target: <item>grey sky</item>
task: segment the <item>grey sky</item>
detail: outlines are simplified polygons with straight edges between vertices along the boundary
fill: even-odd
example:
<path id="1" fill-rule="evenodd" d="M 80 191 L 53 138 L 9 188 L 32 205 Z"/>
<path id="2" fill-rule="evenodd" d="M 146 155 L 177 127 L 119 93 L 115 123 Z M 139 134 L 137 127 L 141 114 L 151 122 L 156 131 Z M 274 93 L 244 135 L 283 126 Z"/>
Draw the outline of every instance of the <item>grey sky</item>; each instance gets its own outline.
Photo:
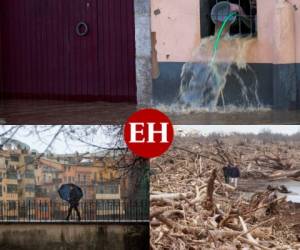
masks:
<path id="1" fill-rule="evenodd" d="M 254 133 L 256 134 L 266 129 L 271 131 L 274 133 L 288 134 L 289 135 L 299 132 L 300 132 L 300 126 L 298 125 L 193 125 L 179 126 L 175 126 L 176 131 L 177 130 L 182 130 L 185 132 L 192 132 L 192 131 L 200 133 L 204 135 L 207 135 L 214 132 L 218 132 L 226 134 L 234 132 L 245 133 Z"/>
<path id="2" fill-rule="evenodd" d="M 23 129 L 20 129 L 13 138 L 29 145 L 31 149 L 34 149 L 41 153 L 45 150 L 47 146 L 50 142 L 53 137 L 59 126 L 55 130 L 55 128 L 49 133 L 44 133 L 42 138 L 38 138 L 38 136 L 34 134 L 28 135 L 28 131 L 31 126 L 27 126 Z M 78 152 L 80 153 L 89 152 L 93 152 L 96 150 L 95 147 L 92 147 L 78 141 L 73 140 L 69 139 L 67 144 L 65 141 L 64 137 L 61 135 L 57 137 L 57 138 L 53 144 L 51 151 L 54 153 L 61 154 Z M 104 147 L 109 147 L 109 143 L 110 143 L 112 139 L 105 135 L 101 129 L 97 131 L 99 132 L 88 142 Z M 12 126 L 0 126 L 0 133 L 2 133 Z"/>
<path id="3" fill-rule="evenodd" d="M 300 131 L 300 126 L 296 125 L 191 125 L 181 126 L 177 125 L 179 126 L 175 126 L 175 131 L 182 130 L 186 133 L 189 132 L 197 132 L 202 134 L 207 135 L 214 132 L 218 132 L 226 134 L 234 132 L 245 133 L 258 133 L 265 129 L 267 129 L 275 133 L 279 133 L 291 135 Z M 57 139 L 53 145 L 52 152 L 60 154 L 67 153 L 73 153 L 76 151 L 80 153 L 89 152 L 94 152 L 95 148 L 87 145 L 78 141 L 72 140 L 68 140 L 67 144 L 61 134 Z M 13 138 L 23 142 L 29 145 L 33 149 L 43 152 L 51 140 L 56 130 L 52 130 L 51 133 L 44 134 L 42 141 L 34 134 L 28 135 L 26 128 L 19 131 Z M 104 147 L 108 147 L 113 138 L 109 138 L 109 136 L 105 135 L 102 130 L 98 130 L 98 133 L 88 142 Z M 0 126 L 0 133 L 1 133 L 8 129 L 11 126 Z"/>

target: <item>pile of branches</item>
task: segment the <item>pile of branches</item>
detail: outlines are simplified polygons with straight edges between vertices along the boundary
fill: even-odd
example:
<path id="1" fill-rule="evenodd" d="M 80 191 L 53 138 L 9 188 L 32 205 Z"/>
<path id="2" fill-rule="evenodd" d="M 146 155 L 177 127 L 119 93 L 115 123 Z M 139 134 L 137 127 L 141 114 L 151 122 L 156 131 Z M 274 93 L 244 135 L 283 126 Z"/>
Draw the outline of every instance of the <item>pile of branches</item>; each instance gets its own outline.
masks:
<path id="1" fill-rule="evenodd" d="M 219 139 L 215 139 L 209 142 L 201 143 L 193 138 L 188 138 L 188 141 L 192 141 L 192 143 L 186 143 L 187 138 L 175 138 L 177 140 L 173 149 L 184 151 L 189 154 L 189 157 L 205 160 L 209 160 L 214 163 L 223 165 L 230 164 L 234 164 L 240 166 L 242 171 L 243 177 L 264 178 L 268 178 L 277 171 L 281 174 L 280 178 L 289 177 L 292 175 L 297 179 L 298 175 L 295 176 L 295 171 L 300 164 L 300 145 L 296 145 L 293 143 L 268 143 L 262 144 L 255 141 L 245 143 L 237 142 L 233 142 L 228 139 L 225 141 Z M 282 174 L 284 170 L 285 176 Z"/>
<path id="2" fill-rule="evenodd" d="M 151 236 L 151 249 L 158 249 L 261 249 L 299 249 L 300 245 L 295 234 L 291 230 L 290 226 L 284 223 L 282 211 L 287 211 L 287 203 L 284 196 L 279 196 L 276 190 L 267 190 L 255 193 L 250 197 L 243 197 L 234 187 L 223 182 L 222 167 L 225 163 L 233 161 L 240 163 L 242 158 L 240 153 L 234 150 L 226 150 L 222 142 L 215 142 L 215 146 L 209 153 L 209 147 L 196 143 L 181 144 L 177 142 L 173 148 L 165 155 L 151 161 L 151 184 L 150 197 L 151 207 L 150 214 Z"/>

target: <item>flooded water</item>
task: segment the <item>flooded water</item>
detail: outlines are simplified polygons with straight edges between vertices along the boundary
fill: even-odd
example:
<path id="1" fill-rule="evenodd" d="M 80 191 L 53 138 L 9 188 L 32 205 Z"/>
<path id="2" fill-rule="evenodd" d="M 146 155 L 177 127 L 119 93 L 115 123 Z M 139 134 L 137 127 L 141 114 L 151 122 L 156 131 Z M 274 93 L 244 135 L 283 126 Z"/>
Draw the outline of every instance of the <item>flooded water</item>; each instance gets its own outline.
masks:
<path id="1" fill-rule="evenodd" d="M 19 100 L 3 100 L 0 104 L 0 123 L 3 124 L 122 124 L 127 120 L 130 115 L 138 109 L 137 105 L 124 103 L 90 102 L 86 103 L 74 102 L 48 101 L 36 100 L 37 101 Z M 278 111 L 267 109 L 263 110 L 241 111 L 224 112 L 221 110 L 217 112 L 211 112 L 203 110 L 194 111 L 192 110 L 187 110 L 184 112 L 170 112 L 162 108 L 161 110 L 167 113 L 171 119 L 174 125 L 230 125 L 235 124 L 239 125 L 258 124 L 300 124 L 300 111 Z"/>
<path id="2" fill-rule="evenodd" d="M 246 56 L 254 39 L 250 38 L 242 38 L 238 36 L 229 36 L 228 34 L 222 38 L 219 50 L 214 53 L 213 47 L 216 37 L 203 38 L 199 47 L 194 53 L 192 60 L 184 64 L 181 75 L 181 83 L 178 101 L 173 104 L 174 108 L 179 109 L 186 108 L 193 109 L 204 108 L 210 111 L 216 111 L 220 105 L 224 111 L 231 112 L 231 107 L 225 101 L 223 93 L 227 83 L 227 77 L 231 75 L 236 78 L 237 86 L 240 90 L 240 97 L 242 101 L 240 108 L 244 110 L 255 108 L 261 108 L 261 103 L 258 94 L 258 82 L 256 74 L 252 68 L 246 62 Z M 243 69 L 247 70 L 248 74 L 252 78 L 252 82 L 251 86 L 247 86 L 243 79 L 240 75 L 238 71 L 233 71 L 233 64 L 239 69 Z"/>
<path id="3" fill-rule="evenodd" d="M 296 203 L 300 203 L 300 182 L 292 180 L 284 180 L 280 181 L 272 182 L 273 185 L 285 185 L 287 188 L 291 193 L 285 194 L 287 197 L 287 201 L 291 201 Z"/>
<path id="4" fill-rule="evenodd" d="M 286 193 L 278 193 L 279 196 L 285 196 L 287 197 L 287 201 L 295 202 L 296 203 L 300 203 L 300 182 L 288 179 L 279 180 L 275 181 L 271 181 L 262 179 L 241 179 L 239 182 L 239 189 L 242 195 L 246 198 L 250 199 L 251 196 L 256 192 L 262 192 L 266 190 L 268 185 L 270 185 L 274 187 L 278 187 L 282 185 L 286 186 L 290 193 L 284 194 Z"/>
<path id="5" fill-rule="evenodd" d="M 0 103 L 0 123 L 5 124 L 22 124 L 20 125 L 29 124 L 35 125 L 48 124 L 79 124 L 83 125 L 86 124 L 90 125 L 97 124 L 123 124 L 133 112 L 137 110 L 136 104 L 120 103 L 98 102 L 78 102 L 66 101 L 44 100 L 2 100 Z"/>
<path id="6" fill-rule="evenodd" d="M 186 112 L 170 112 L 162 108 L 161 110 L 166 112 L 172 120 L 174 124 L 179 125 L 244 125 L 260 125 L 277 124 L 296 125 L 300 124 L 300 111 L 273 110 L 269 109 L 248 111 L 236 111 L 226 112 L 220 111 L 216 112 L 202 111 L 194 111 L 190 110 Z"/>

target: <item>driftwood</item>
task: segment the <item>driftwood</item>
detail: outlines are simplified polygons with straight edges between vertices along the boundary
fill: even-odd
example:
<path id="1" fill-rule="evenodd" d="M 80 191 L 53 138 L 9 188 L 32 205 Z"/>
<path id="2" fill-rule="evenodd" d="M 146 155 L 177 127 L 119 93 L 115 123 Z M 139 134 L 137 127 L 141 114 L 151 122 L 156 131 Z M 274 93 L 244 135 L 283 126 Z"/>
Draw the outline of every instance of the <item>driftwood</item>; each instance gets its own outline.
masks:
<path id="1" fill-rule="evenodd" d="M 206 199 L 203 206 L 207 210 L 212 210 L 214 206 L 213 198 L 214 190 L 214 183 L 217 176 L 217 170 L 215 169 L 214 168 L 208 181 L 207 187 L 206 198 Z"/>
<path id="2" fill-rule="evenodd" d="M 185 141 L 176 141 L 175 146 L 164 156 L 154 159 L 151 168 L 156 174 L 151 177 L 150 203 L 151 248 L 159 250 L 168 249 L 262 249 L 266 250 L 273 249 L 298 249 L 299 244 L 296 236 L 283 218 L 286 214 L 288 205 L 284 196 L 277 195 L 281 188 L 274 187 L 267 189 L 267 185 L 259 191 L 253 191 L 254 195 L 241 196 L 239 188 L 235 189 L 232 185 L 224 183 L 222 168 L 225 164 L 232 163 L 239 165 L 243 178 L 256 178 L 249 181 L 249 185 L 253 183 L 251 192 L 255 187 L 257 176 L 268 179 L 300 176 L 300 169 L 294 169 L 293 157 L 288 157 L 289 152 L 273 144 L 250 144 L 229 145 L 219 140 L 214 140 L 205 144 L 199 144 L 199 139 L 192 142 L 190 138 Z M 294 151 L 293 155 L 298 155 Z"/>
<path id="3" fill-rule="evenodd" d="M 284 170 L 286 171 L 277 171 L 270 175 L 271 180 L 272 179 L 276 179 L 291 178 L 296 178 L 300 177 L 300 170 L 288 170 L 290 171 Z"/>

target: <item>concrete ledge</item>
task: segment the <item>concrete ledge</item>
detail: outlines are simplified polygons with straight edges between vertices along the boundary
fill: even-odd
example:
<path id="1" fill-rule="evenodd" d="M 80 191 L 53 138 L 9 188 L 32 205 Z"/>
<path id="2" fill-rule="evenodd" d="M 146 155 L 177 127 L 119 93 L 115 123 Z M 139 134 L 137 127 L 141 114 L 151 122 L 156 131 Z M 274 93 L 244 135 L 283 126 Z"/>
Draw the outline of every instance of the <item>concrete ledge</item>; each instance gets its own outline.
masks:
<path id="1" fill-rule="evenodd" d="M 141 220 L 133 221 L 127 220 L 115 221 L 117 220 L 111 221 L 108 220 L 104 221 L 95 221 L 91 220 L 89 221 L 73 221 L 57 220 L 49 221 L 37 220 L 33 220 L 31 221 L 0 221 L 0 226 L 3 225 L 29 225 L 44 224 L 48 224 L 53 225 L 51 224 L 64 225 L 113 225 L 149 225 L 149 221 L 147 220 Z"/>
<path id="2" fill-rule="evenodd" d="M 43 224 L 39 223 L 34 224 L 30 223 L 22 223 L 0 224 L 0 249 L 10 249 L 27 250 L 31 249 L 40 250 L 57 250 L 55 249 L 63 250 L 67 249 L 78 250 L 83 250 L 87 249 L 96 250 L 119 250 L 126 249 L 130 250 L 149 249 L 149 223 L 138 225 L 112 224 L 101 225 L 91 224 L 70 224 L 58 222 L 56 224 L 50 223 Z"/>

